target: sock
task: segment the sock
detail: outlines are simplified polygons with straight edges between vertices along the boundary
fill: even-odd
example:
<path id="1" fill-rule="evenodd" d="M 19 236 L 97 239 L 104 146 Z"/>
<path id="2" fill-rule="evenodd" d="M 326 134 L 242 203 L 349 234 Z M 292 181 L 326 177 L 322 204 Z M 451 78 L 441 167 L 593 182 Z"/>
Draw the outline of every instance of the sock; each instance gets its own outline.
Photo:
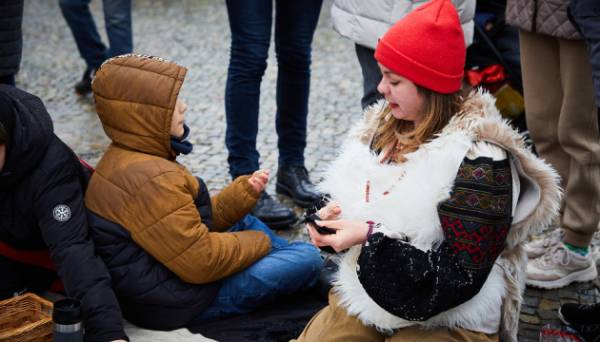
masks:
<path id="1" fill-rule="evenodd" d="M 569 244 L 570 243 L 563 242 L 564 246 L 569 250 L 582 256 L 586 256 L 587 255 L 589 251 L 589 247 L 588 246 L 584 247 L 580 247 Z"/>

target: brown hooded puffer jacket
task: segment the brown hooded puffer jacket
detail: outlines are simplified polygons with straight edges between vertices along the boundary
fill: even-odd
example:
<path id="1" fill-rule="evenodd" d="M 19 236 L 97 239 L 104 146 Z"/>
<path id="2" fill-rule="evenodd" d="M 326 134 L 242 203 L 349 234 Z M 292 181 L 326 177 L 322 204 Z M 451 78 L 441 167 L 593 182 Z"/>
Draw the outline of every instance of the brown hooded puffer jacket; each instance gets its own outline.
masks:
<path id="1" fill-rule="evenodd" d="M 269 238 L 262 232 L 250 231 L 222 233 L 241 219 L 253 208 L 259 195 L 250 185 L 247 177 L 239 177 L 217 195 L 211 197 L 212 219 L 211 231 L 202 221 L 195 203 L 200 187 L 198 180 L 183 166 L 175 161 L 176 153 L 170 146 L 170 132 L 171 120 L 177 97 L 185 77 L 186 68 L 159 58 L 136 55 L 127 55 L 114 58 L 104 63 L 97 73 L 93 82 L 93 90 L 97 111 L 105 131 L 112 143 L 100 161 L 87 189 L 85 203 L 89 210 L 105 219 L 118 224 L 128 230 L 133 240 L 147 252 L 186 282 L 200 284 L 216 281 L 246 268 L 269 252 L 271 247 Z"/>

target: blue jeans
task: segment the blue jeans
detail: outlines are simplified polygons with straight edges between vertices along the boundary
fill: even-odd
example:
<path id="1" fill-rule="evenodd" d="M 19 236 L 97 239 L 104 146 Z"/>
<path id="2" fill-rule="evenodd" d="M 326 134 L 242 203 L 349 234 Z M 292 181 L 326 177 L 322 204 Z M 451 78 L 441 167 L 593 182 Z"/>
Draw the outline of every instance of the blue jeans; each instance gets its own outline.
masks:
<path id="1" fill-rule="evenodd" d="M 231 43 L 230 58 L 225 93 L 225 106 L 227 125 L 225 142 L 229 152 L 228 161 L 231 175 L 235 178 L 240 175 L 251 173 L 259 168 L 259 154 L 255 147 L 258 128 L 260 85 L 267 63 L 273 17 L 273 0 L 226 0 L 231 32 Z M 276 98 L 276 129 L 278 136 L 279 166 L 303 166 L 306 143 L 306 133 L 310 79 L 311 45 L 323 0 L 275 0 L 275 49 L 278 67 Z"/>
<path id="2" fill-rule="evenodd" d="M 300 242 L 290 243 L 274 234 L 264 223 L 254 216 L 248 215 L 230 229 L 231 232 L 249 230 L 262 231 L 270 237 L 272 244 L 272 249 L 270 253 L 246 269 L 222 280 L 222 285 L 213 303 L 196 319 L 195 323 L 203 322 L 252 311 L 258 307 L 279 297 L 293 293 L 314 286 L 318 280 L 323 264 L 319 250 L 311 244 Z"/>
<path id="3" fill-rule="evenodd" d="M 95 69 L 99 68 L 103 61 L 111 57 L 132 52 L 133 48 L 132 28 L 131 19 L 131 0 L 103 0 L 103 7 L 105 20 L 105 24 L 110 47 L 108 49 L 102 42 L 93 18 L 89 8 L 89 4 L 91 0 L 59 0 L 59 4 L 64 17 L 72 32 L 77 46 L 81 56 L 85 61 L 88 69 Z"/>

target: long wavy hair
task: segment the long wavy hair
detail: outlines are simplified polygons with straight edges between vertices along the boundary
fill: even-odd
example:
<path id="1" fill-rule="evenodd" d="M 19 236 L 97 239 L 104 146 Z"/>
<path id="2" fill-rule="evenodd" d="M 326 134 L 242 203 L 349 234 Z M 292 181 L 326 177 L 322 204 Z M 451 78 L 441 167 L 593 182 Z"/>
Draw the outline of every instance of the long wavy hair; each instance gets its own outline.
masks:
<path id="1" fill-rule="evenodd" d="M 420 114 L 423 118 L 416 127 L 412 121 L 400 120 L 393 117 L 389 105 L 386 105 L 378 115 L 378 124 L 371 142 L 371 149 L 383 156 L 380 160 L 382 162 L 402 163 L 406 160 L 405 155 L 415 151 L 424 143 L 429 141 L 446 126 L 452 117 L 460 111 L 462 103 L 461 91 L 449 94 L 443 94 L 418 86 L 417 87 L 418 92 L 423 96 L 423 107 Z"/>

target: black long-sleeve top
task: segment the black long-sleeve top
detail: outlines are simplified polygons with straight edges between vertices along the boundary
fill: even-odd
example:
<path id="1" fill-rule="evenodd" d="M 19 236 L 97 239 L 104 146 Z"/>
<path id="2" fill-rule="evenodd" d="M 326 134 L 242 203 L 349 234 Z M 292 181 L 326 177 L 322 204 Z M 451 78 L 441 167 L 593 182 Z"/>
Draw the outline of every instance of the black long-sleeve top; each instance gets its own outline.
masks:
<path id="1" fill-rule="evenodd" d="M 438 204 L 438 213 L 445 239 L 437 249 L 424 252 L 403 241 L 387 237 L 383 233 L 375 231 L 369 238 L 362 250 L 358 260 L 358 274 L 360 282 L 368 294 L 376 303 L 387 311 L 401 318 L 413 321 L 424 321 L 442 312 L 457 306 L 469 300 L 479 292 L 486 280 L 497 258 L 503 249 L 511 223 L 512 201 L 512 182 L 510 166 L 508 160 L 495 161 L 486 157 L 480 157 L 473 160 L 465 157 L 459 169 L 450 198 Z"/>

